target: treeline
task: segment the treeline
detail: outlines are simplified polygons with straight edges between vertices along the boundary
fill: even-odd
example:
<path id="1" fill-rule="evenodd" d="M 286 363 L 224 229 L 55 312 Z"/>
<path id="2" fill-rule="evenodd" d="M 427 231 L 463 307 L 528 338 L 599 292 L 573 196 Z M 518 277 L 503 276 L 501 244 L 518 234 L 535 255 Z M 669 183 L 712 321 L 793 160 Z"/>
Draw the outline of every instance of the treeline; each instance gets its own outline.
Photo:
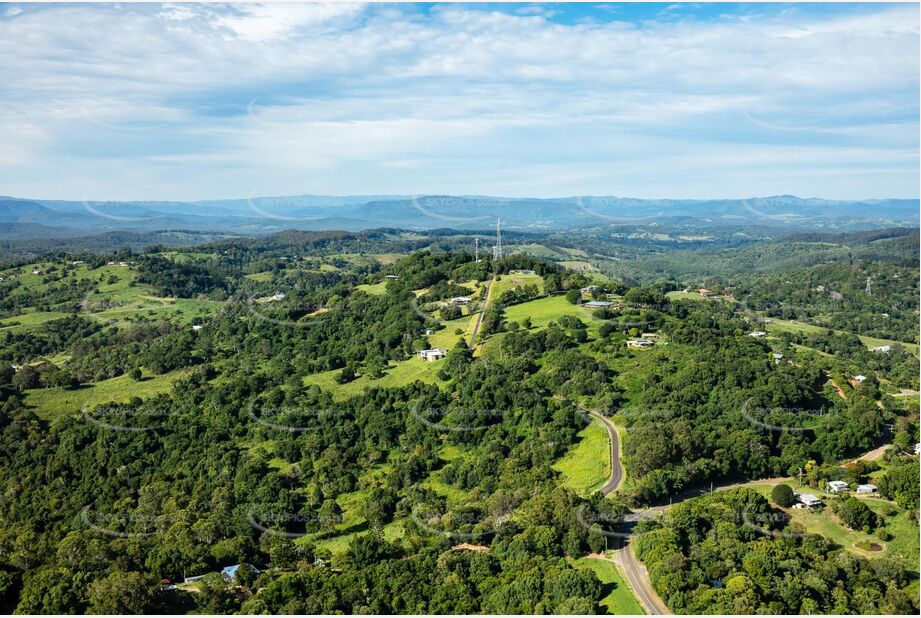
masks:
<path id="1" fill-rule="evenodd" d="M 643 533 L 637 540 L 637 555 L 647 565 L 653 586 L 674 613 L 705 614 L 906 614 L 917 612 L 917 601 L 903 590 L 911 576 L 896 560 L 888 558 L 866 560 L 832 544 L 818 535 L 808 534 L 787 523 L 788 515 L 772 508 L 764 497 L 749 489 L 738 489 L 691 500 L 673 507 L 663 519 L 642 524 Z"/>
<path id="2" fill-rule="evenodd" d="M 683 344 L 679 363 L 669 360 L 642 369 L 643 390 L 639 399 L 630 402 L 627 435 L 624 450 L 627 467 L 636 480 L 630 495 L 638 503 L 650 503 L 687 488 L 723 480 L 743 480 L 792 474 L 807 460 L 837 461 L 850 454 L 873 448 L 887 418 L 867 393 L 856 393 L 846 401 L 825 400 L 820 393 L 825 378 L 820 367 L 809 363 L 775 362 L 764 341 L 747 336 L 748 326 L 728 308 L 710 304 L 676 303 L 669 313 L 682 316 L 680 320 L 667 320 L 662 327 L 672 345 Z"/>

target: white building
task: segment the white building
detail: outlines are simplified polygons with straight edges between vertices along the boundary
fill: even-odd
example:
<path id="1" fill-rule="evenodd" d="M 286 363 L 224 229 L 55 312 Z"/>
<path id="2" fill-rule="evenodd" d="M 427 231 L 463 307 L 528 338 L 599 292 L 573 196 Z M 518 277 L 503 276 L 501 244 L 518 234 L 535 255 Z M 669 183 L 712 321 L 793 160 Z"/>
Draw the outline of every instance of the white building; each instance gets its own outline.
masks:
<path id="1" fill-rule="evenodd" d="M 446 356 L 446 349 L 435 348 L 433 349 L 423 350 L 419 352 L 420 358 L 427 362 L 431 362 L 442 359 Z"/>
<path id="2" fill-rule="evenodd" d="M 643 339 L 638 339 L 634 340 L 628 340 L 625 345 L 629 348 L 649 348 L 653 346 L 653 342 Z"/>
<path id="3" fill-rule="evenodd" d="M 749 332 L 749 336 L 756 337 L 762 337 L 766 336 L 767 333 L 763 331 L 754 331 L 750 333 Z"/>
<path id="4" fill-rule="evenodd" d="M 773 353 L 772 356 L 775 363 L 779 363 L 784 357 L 784 355 L 780 353 Z"/>
<path id="5" fill-rule="evenodd" d="M 873 484 L 861 484 L 857 486 L 857 494 L 872 494 L 877 492 L 877 486 Z"/>
<path id="6" fill-rule="evenodd" d="M 584 306 L 588 308 L 605 308 L 609 307 L 613 304 L 608 301 L 591 301 L 584 303 Z"/>
<path id="7" fill-rule="evenodd" d="M 873 352 L 890 353 L 892 348 L 888 345 L 884 345 L 880 346 L 872 347 L 871 350 Z"/>
<path id="8" fill-rule="evenodd" d="M 854 375 L 854 380 L 859 383 L 863 382 L 867 379 L 866 376 L 858 374 L 860 375 Z"/>
<path id="9" fill-rule="evenodd" d="M 821 502 L 815 495 L 807 493 L 796 493 L 794 495 L 798 502 L 792 506 L 795 508 L 800 509 L 807 508 L 812 509 L 821 506 Z"/>
<path id="10" fill-rule="evenodd" d="M 468 304 L 473 300 L 469 297 L 464 296 L 460 296 L 449 299 L 449 303 L 456 305 L 466 305 Z"/>
<path id="11" fill-rule="evenodd" d="M 829 481 L 826 486 L 826 491 L 833 493 L 839 493 L 843 491 L 848 491 L 849 487 L 847 483 L 843 481 Z"/>
<path id="12" fill-rule="evenodd" d="M 198 331 L 199 331 L 204 327 L 201 325 L 192 325 L 192 330 L 197 332 Z"/>

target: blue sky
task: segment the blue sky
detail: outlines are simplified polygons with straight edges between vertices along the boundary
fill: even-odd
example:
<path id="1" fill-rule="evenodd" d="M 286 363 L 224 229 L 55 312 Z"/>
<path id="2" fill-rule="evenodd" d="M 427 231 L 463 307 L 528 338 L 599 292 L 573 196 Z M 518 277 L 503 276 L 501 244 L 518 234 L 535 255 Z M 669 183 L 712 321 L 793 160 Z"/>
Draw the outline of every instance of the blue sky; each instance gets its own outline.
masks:
<path id="1" fill-rule="evenodd" d="M 917 197 L 919 188 L 919 6 L 910 4 L 559 4 L 196 5 L 192 4 L 51 5 L 5 4 L 0 7 L 0 194 L 51 199 L 191 199 L 301 194 L 485 194 L 515 196 L 604 195 L 691 198 L 792 194 L 832 198 Z"/>

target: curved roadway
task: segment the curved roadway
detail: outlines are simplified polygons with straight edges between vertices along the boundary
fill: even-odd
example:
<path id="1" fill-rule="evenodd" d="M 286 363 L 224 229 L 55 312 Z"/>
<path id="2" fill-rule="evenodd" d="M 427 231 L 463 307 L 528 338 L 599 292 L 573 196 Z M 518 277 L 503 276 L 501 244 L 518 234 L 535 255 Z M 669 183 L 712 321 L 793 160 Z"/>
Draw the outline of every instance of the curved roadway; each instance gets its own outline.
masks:
<path id="1" fill-rule="evenodd" d="M 630 539 L 626 536 L 618 536 L 618 546 L 614 551 L 614 562 L 620 566 L 634 595 L 647 614 L 654 615 L 662 615 L 670 613 L 665 605 L 654 590 L 645 567 L 638 561 L 630 547 Z M 600 491 L 605 495 L 612 493 L 619 487 L 623 480 L 623 469 L 619 455 L 619 436 L 616 428 L 613 423 L 601 414 L 594 412 L 589 412 L 590 416 L 600 422 L 608 432 L 610 440 L 610 450 L 611 472 L 608 480 L 602 487 Z M 638 518 L 643 518 L 647 511 L 636 514 Z"/>
<path id="2" fill-rule="evenodd" d="M 620 566 L 635 596 L 647 614 L 654 615 L 672 614 L 654 589 L 645 566 L 639 562 L 631 548 L 630 535 L 624 534 L 615 537 L 618 541 L 618 546 L 614 551 L 614 562 Z M 611 475 L 601 490 L 605 496 L 613 492 L 620 486 L 623 479 L 623 468 L 619 458 L 619 436 L 616 428 L 610 420 L 597 412 L 588 412 L 591 417 L 599 421 L 607 430 L 611 443 Z M 642 520 L 666 511 L 674 504 L 709 492 L 699 489 L 694 489 L 683 493 L 672 500 L 669 504 L 653 507 L 640 511 L 628 513 L 624 521 L 633 522 Z M 711 488 L 710 492 L 718 490 L 725 490 L 757 484 L 773 484 L 792 481 L 792 477 L 780 477 L 771 479 L 763 479 L 741 483 L 731 483 Z M 877 457 L 890 445 L 886 444 L 858 458 L 860 459 Z"/>

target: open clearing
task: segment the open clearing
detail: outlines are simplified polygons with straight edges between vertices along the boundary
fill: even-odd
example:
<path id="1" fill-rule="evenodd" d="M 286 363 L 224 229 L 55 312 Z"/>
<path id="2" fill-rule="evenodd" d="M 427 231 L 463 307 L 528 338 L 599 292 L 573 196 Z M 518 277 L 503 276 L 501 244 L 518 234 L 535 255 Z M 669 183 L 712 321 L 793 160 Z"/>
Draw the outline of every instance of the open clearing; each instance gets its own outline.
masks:
<path id="1" fill-rule="evenodd" d="M 80 386 L 74 389 L 62 388 L 36 389 L 26 391 L 26 404 L 35 410 L 40 417 L 46 420 L 53 420 L 65 415 L 79 413 L 83 405 L 95 406 L 106 403 L 127 403 L 134 397 L 147 398 L 170 390 L 174 382 L 190 372 L 187 368 L 161 375 L 152 376 L 147 371 L 141 382 L 136 382 L 126 375 Z"/>
<path id="2" fill-rule="evenodd" d="M 342 371 L 337 369 L 305 376 L 303 381 L 306 386 L 315 385 L 332 393 L 337 402 L 362 393 L 364 389 L 376 386 L 381 387 L 398 387 L 417 381 L 432 384 L 443 384 L 437 376 L 438 371 L 444 360 L 429 362 L 415 356 L 407 360 L 391 364 L 384 377 L 372 380 L 366 375 L 362 375 L 351 382 L 344 384 L 340 384 L 335 380 Z"/>
<path id="3" fill-rule="evenodd" d="M 602 486 L 609 476 L 611 467 L 609 439 L 606 431 L 596 420 L 579 432 L 580 440 L 568 453 L 553 465 L 553 469 L 562 473 L 564 485 L 583 496 L 587 496 Z"/>

